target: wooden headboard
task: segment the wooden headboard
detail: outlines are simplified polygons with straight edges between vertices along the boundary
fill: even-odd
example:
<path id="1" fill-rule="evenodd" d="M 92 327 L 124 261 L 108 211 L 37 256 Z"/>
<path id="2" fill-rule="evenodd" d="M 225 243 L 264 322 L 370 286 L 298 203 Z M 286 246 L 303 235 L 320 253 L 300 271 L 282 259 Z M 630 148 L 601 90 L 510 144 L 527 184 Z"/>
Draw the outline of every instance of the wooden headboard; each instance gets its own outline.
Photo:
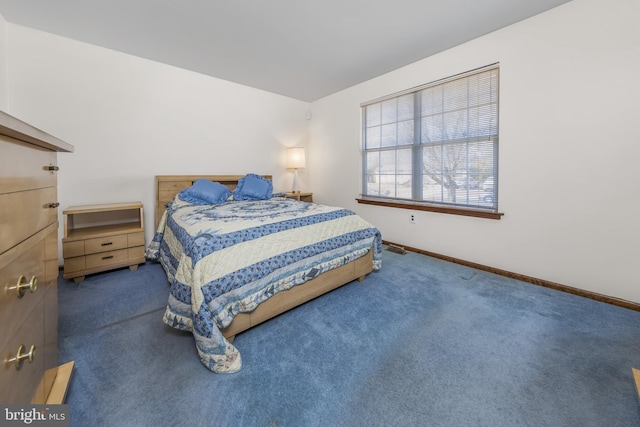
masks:
<path id="1" fill-rule="evenodd" d="M 157 228 L 159 222 L 164 212 L 167 203 L 173 199 L 182 189 L 190 187 L 197 179 L 206 179 L 220 183 L 226 186 L 232 191 L 236 188 L 238 181 L 246 175 L 164 175 L 162 176 L 156 176 L 156 193 L 155 212 L 155 224 L 154 233 Z M 272 180 L 272 175 L 262 175 L 265 179 Z"/>

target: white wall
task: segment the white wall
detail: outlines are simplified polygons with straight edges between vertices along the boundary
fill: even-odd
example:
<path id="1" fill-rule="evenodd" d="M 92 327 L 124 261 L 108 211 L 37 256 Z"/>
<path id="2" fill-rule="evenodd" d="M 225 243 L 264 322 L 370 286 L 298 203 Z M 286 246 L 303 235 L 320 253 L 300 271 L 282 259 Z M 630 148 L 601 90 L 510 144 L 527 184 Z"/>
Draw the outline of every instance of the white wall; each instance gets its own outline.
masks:
<path id="1" fill-rule="evenodd" d="M 386 240 L 640 303 L 640 289 L 636 267 L 640 259 L 640 177 L 637 172 L 640 155 L 640 139 L 638 135 L 640 87 L 640 32 L 637 28 L 640 4 L 637 0 L 576 0 L 560 7 L 312 103 L 313 117 L 310 128 L 310 183 L 317 199 L 325 203 L 350 207 L 379 227 Z M 499 209 L 505 216 L 499 221 L 416 211 L 417 225 L 409 224 L 409 210 L 357 204 L 354 199 L 360 194 L 360 103 L 495 62 L 500 62 L 501 81 L 500 96 Z"/>
<path id="2" fill-rule="evenodd" d="M 160 174 L 273 173 L 276 187 L 288 188 L 292 177 L 284 170 L 284 146 L 304 144 L 309 134 L 308 168 L 301 172 L 301 189 L 313 191 L 315 201 L 352 208 L 379 227 L 387 240 L 640 303 L 634 264 L 639 260 L 640 179 L 636 173 L 640 147 L 635 125 L 640 122 L 636 100 L 640 98 L 640 35 L 633 20 L 640 12 L 638 0 L 576 0 L 563 6 L 312 103 L 312 121 L 306 122 L 306 103 L 44 33 L 0 21 L 0 108 L 76 146 L 75 154 L 60 154 L 60 201 L 63 207 L 77 204 L 140 200 L 146 205 L 146 225 L 153 224 L 153 175 Z M 501 63 L 500 157 L 499 208 L 506 215 L 498 221 L 416 211 L 417 225 L 408 224 L 408 210 L 359 205 L 354 200 L 360 192 L 360 103 L 494 62 Z M 153 227 L 147 227 L 147 241 L 151 236 Z"/>
<path id="3" fill-rule="evenodd" d="M 7 52 L 8 42 L 7 37 L 8 25 L 4 18 L 0 14 L 0 110 L 4 111 L 8 111 L 8 76 L 7 78 L 8 64 Z"/>
<path id="4" fill-rule="evenodd" d="M 59 154 L 59 200 L 63 208 L 71 205 L 141 200 L 144 204 L 147 243 L 153 236 L 154 175 L 173 174 L 244 174 L 250 172 L 274 175 L 274 189 L 290 188 L 292 176 L 284 167 L 285 146 L 305 146 L 308 136 L 307 103 L 109 50 L 9 24 L 10 94 L 9 113 L 75 146 L 74 154 Z M 307 176 L 300 174 L 303 186 Z"/>

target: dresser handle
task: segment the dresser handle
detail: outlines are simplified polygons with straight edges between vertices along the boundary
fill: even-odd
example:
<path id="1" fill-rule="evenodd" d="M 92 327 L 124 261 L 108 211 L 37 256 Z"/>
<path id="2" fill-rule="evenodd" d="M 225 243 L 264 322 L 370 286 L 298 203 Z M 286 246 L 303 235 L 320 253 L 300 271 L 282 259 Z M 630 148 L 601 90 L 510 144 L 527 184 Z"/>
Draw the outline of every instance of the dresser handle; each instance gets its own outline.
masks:
<path id="1" fill-rule="evenodd" d="M 105 260 L 113 258 L 113 255 L 108 256 L 102 257 L 102 260 Z"/>
<path id="2" fill-rule="evenodd" d="M 49 171 L 59 171 L 59 167 L 54 165 L 47 165 L 49 166 L 44 166 L 44 170 Z"/>
<path id="3" fill-rule="evenodd" d="M 7 364 L 15 363 L 16 370 L 20 370 L 22 367 L 25 360 L 28 360 L 29 364 L 33 362 L 35 355 L 35 345 L 31 345 L 30 349 L 28 353 L 24 353 L 26 348 L 23 344 L 19 346 L 17 351 L 16 356 L 8 359 L 5 359 L 5 363 Z"/>
<path id="4" fill-rule="evenodd" d="M 45 206 L 52 209 L 58 208 L 60 205 L 60 203 L 58 202 L 52 202 L 54 203 L 49 203 Z"/>
<path id="5" fill-rule="evenodd" d="M 10 290 L 15 290 L 18 298 L 22 298 L 25 294 L 27 289 L 32 293 L 37 290 L 37 280 L 36 276 L 32 276 L 30 281 L 27 283 L 24 275 L 20 275 L 17 282 L 15 286 L 7 288 Z"/>
<path id="6" fill-rule="evenodd" d="M 107 243 L 102 243 L 101 246 L 108 246 L 113 244 L 113 242 L 105 242 Z"/>

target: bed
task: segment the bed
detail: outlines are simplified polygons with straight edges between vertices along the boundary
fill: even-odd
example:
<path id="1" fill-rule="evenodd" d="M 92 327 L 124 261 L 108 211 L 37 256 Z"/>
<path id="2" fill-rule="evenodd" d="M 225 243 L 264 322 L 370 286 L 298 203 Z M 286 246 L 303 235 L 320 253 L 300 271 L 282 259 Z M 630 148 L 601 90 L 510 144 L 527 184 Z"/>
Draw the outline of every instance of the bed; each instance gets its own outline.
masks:
<path id="1" fill-rule="evenodd" d="M 201 361 L 209 370 L 219 373 L 237 372 L 242 366 L 240 354 L 233 344 L 236 335 L 275 316 L 356 279 L 362 281 L 367 274 L 381 267 L 382 240 L 379 230 L 349 210 L 303 202 L 276 195 L 255 200 L 242 200 L 242 190 L 246 190 L 248 179 L 257 174 L 196 176 L 192 175 L 156 176 L 156 233 L 146 252 L 147 259 L 161 263 L 167 275 L 170 286 L 169 298 L 163 321 L 174 328 L 192 332 Z M 240 197 L 214 204 L 193 204 L 182 199 L 182 195 L 203 182 L 221 185 Z M 259 178 L 270 182 L 272 176 L 264 175 Z"/>

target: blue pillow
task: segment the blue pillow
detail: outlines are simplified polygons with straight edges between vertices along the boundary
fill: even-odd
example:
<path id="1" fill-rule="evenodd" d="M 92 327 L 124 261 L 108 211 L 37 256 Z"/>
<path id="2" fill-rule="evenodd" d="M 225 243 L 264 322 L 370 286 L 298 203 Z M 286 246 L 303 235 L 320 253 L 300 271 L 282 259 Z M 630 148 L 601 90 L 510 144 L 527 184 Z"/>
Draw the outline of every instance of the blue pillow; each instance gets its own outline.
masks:
<path id="1" fill-rule="evenodd" d="M 195 181 L 191 187 L 182 190 L 179 194 L 179 198 L 183 200 L 197 205 L 216 204 L 225 202 L 231 195 L 231 191 L 225 186 L 217 182 L 213 182 L 206 179 L 200 179 Z"/>
<path id="2" fill-rule="evenodd" d="M 263 200 L 270 199 L 272 195 L 273 186 L 271 181 L 255 174 L 248 174 L 240 179 L 234 192 L 234 200 Z"/>

